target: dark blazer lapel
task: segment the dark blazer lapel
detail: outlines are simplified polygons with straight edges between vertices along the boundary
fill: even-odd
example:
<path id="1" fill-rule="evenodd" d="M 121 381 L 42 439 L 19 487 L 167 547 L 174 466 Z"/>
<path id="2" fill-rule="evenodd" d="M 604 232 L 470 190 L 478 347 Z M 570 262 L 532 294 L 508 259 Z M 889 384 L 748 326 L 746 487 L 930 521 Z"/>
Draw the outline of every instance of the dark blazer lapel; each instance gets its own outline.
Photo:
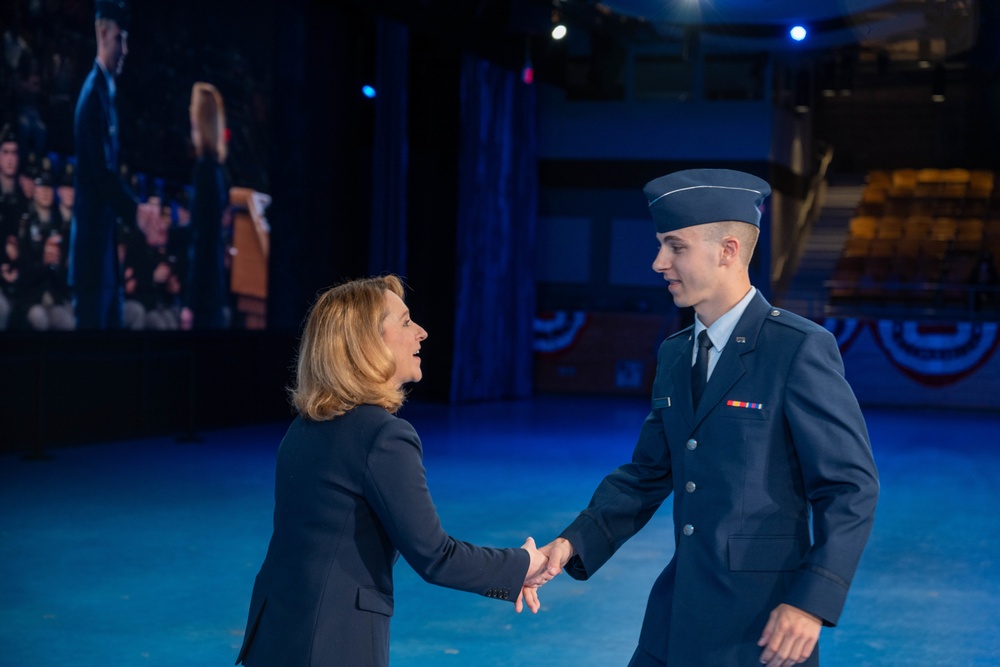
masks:
<path id="1" fill-rule="evenodd" d="M 745 367 L 740 356 L 754 350 L 760 328 L 771 307 L 758 291 L 747 307 L 734 329 L 731 339 L 727 342 L 706 386 L 697 411 L 694 416 L 696 422 L 700 422 L 717 404 L 745 373 Z"/>

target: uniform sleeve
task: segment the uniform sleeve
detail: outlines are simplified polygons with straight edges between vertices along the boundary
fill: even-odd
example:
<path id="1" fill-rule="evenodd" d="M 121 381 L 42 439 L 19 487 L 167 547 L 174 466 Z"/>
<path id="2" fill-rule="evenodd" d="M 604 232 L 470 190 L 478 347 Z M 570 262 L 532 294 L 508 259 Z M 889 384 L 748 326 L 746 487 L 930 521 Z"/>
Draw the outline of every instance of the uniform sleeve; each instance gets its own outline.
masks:
<path id="1" fill-rule="evenodd" d="M 518 595 L 528 569 L 530 558 L 525 550 L 518 548 L 501 549 L 476 546 L 450 537 L 443 529 L 427 485 L 420 440 L 410 424 L 400 419 L 392 419 L 379 430 L 368 458 L 365 483 L 365 493 L 395 546 L 414 570 L 428 583 L 513 602 Z"/>
<path id="2" fill-rule="evenodd" d="M 807 334 L 798 350 L 787 381 L 785 413 L 793 444 L 800 462 L 805 492 L 813 512 L 813 544 L 796 574 L 785 602 L 819 616 L 828 625 L 835 625 L 843 607 L 849 587 L 872 528 L 879 491 L 878 477 L 864 419 L 854 394 L 844 376 L 843 363 L 834 337 L 825 331 Z"/>
<path id="3" fill-rule="evenodd" d="M 591 576 L 630 538 L 642 529 L 673 489 L 671 464 L 660 414 L 654 409 L 644 420 L 631 462 L 620 467 L 611 473 L 599 484 L 588 506 L 560 536 L 568 540 L 573 546 L 576 554 L 566 566 L 566 571 L 572 578 L 584 580 Z"/>
<path id="4" fill-rule="evenodd" d="M 116 170 L 116 165 L 109 152 L 110 140 L 108 133 L 107 122 L 102 113 L 100 100 L 96 91 L 91 91 L 82 106 L 80 116 L 76 119 L 77 125 L 75 133 L 77 144 L 77 163 L 92 171 L 88 177 L 101 194 L 102 199 L 111 204 L 117 214 L 128 224 L 134 224 L 135 209 L 139 202 L 138 198 L 127 185 Z"/>

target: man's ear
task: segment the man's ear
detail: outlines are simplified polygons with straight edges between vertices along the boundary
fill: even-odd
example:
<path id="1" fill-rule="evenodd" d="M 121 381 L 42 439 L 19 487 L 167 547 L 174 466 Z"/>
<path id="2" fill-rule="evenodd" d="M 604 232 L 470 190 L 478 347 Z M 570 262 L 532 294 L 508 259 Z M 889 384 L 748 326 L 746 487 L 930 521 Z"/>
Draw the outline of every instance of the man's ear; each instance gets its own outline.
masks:
<path id="1" fill-rule="evenodd" d="M 722 250 L 720 260 L 720 265 L 729 265 L 739 260 L 740 242 L 738 238 L 732 235 L 728 235 L 722 239 Z"/>

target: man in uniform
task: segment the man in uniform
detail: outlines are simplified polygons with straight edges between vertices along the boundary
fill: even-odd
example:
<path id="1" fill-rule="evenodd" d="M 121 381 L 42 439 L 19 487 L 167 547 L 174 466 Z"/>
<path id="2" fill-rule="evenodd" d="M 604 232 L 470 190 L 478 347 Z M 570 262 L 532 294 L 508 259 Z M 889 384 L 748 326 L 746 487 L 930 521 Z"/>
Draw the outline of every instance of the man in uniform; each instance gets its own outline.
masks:
<path id="1" fill-rule="evenodd" d="M 117 253 L 116 227 L 118 219 L 131 226 L 138 217 L 151 214 L 121 178 L 119 171 L 119 126 L 116 109 L 116 78 L 121 72 L 128 49 L 127 45 L 129 16 L 124 0 L 97 0 L 95 18 L 97 53 L 94 66 L 84 83 L 78 100 L 74 118 L 74 134 L 77 159 L 74 214 L 71 229 L 69 276 L 74 295 L 78 329 L 121 328 L 123 299 L 121 270 Z"/>
<path id="2" fill-rule="evenodd" d="M 722 169 L 696 169 L 673 173 L 649 182 L 644 189 L 655 224 L 659 250 L 652 268 L 662 275 L 677 306 L 694 308 L 695 324 L 666 339 L 660 347 L 650 412 L 642 426 L 632 460 L 606 476 L 588 506 L 543 552 L 550 556 L 550 574 L 564 567 L 574 579 L 590 578 L 626 540 L 640 530 L 672 491 L 675 554 L 653 586 L 631 667 L 706 667 L 763 664 L 773 667 L 820 663 L 817 643 L 821 627 L 836 624 L 872 525 L 879 485 L 864 418 L 847 380 L 835 338 L 822 326 L 770 305 L 750 281 L 748 267 L 759 234 L 760 208 L 771 187 L 751 174 Z"/>

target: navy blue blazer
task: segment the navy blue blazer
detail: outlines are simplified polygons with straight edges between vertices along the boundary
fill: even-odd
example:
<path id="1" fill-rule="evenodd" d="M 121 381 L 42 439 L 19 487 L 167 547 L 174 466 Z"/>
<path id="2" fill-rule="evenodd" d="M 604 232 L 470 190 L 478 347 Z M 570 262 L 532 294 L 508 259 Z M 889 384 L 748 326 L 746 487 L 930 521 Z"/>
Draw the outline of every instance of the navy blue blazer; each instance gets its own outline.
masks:
<path id="1" fill-rule="evenodd" d="M 119 170 L 119 144 L 117 115 L 110 96 L 107 80 L 96 61 L 84 83 L 77 102 L 74 119 L 74 135 L 77 166 L 75 173 L 75 196 L 69 256 L 69 283 L 78 290 L 88 290 L 118 288 L 121 279 L 116 244 L 116 224 L 118 217 L 133 227 L 138 199 L 121 177 Z"/>
<path id="2" fill-rule="evenodd" d="M 660 347 L 650 412 L 642 426 L 632 460 L 607 476 L 597 489 L 590 504 L 562 534 L 577 550 L 566 571 L 575 578 L 586 579 L 602 566 L 623 543 L 641 529 L 673 491 L 674 555 L 652 588 L 639 640 L 639 647 L 671 666 L 758 665 L 762 649 L 756 645 L 773 607 L 785 602 L 820 617 L 827 626 L 836 624 L 873 523 L 879 485 L 864 418 L 847 380 L 835 338 L 823 327 L 789 312 L 771 307 L 758 292 L 745 311 L 724 348 L 695 412 L 691 397 L 692 327 L 669 337 Z M 819 665 L 818 649 L 807 664 Z"/>
<path id="3" fill-rule="evenodd" d="M 223 236 L 222 219 L 229 197 L 223 165 L 211 158 L 202 156 L 197 160 L 193 173 L 194 192 L 191 207 L 191 245 L 189 249 L 189 270 L 184 287 L 184 304 L 192 310 L 195 329 L 216 329 L 225 327 L 224 309 L 227 304 L 228 286 L 226 279 L 225 258 L 225 245 Z"/>
<path id="4" fill-rule="evenodd" d="M 315 422 L 296 417 L 282 441 L 277 460 L 273 535 L 253 589 L 244 641 L 236 661 L 251 667 L 386 666 L 389 658 L 389 627 L 393 609 L 393 565 L 400 553 L 419 575 L 430 583 L 512 602 L 518 595 L 530 563 L 526 550 L 485 548 L 455 540 L 443 530 L 427 486 L 420 439 L 411 425 L 379 407 L 362 405 L 331 421 Z"/>

